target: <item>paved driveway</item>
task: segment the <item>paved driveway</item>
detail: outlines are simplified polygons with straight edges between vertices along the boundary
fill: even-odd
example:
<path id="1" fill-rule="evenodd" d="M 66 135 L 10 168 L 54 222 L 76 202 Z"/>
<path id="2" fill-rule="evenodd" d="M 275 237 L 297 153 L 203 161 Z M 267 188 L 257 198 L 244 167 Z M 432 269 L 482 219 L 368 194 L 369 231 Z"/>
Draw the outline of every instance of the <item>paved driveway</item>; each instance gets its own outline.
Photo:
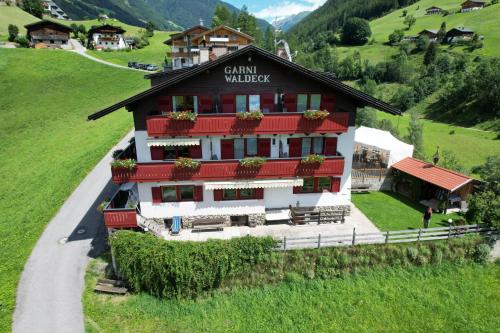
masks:
<path id="1" fill-rule="evenodd" d="M 90 257 L 96 257 L 104 247 L 105 228 L 102 226 L 100 213 L 95 209 L 103 199 L 111 194 L 115 187 L 110 181 L 110 162 L 112 158 L 111 153 L 114 149 L 125 147 L 134 133 L 130 132 L 127 136 L 102 159 L 71 195 L 48 225 L 32 252 L 21 276 L 17 291 L 16 307 L 13 320 L 13 332 L 33 332 L 49 333 L 66 332 L 76 333 L 85 331 L 81 298 L 84 287 L 84 276 L 86 265 Z"/>

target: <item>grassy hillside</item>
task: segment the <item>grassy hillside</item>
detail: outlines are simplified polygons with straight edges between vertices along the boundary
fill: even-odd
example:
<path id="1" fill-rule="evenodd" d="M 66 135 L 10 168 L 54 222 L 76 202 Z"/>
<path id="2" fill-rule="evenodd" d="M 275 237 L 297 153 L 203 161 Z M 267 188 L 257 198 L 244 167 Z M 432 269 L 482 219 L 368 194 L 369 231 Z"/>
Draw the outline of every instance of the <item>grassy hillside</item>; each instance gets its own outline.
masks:
<path id="1" fill-rule="evenodd" d="M 442 331 L 457 332 L 496 332 L 500 326 L 500 265 L 456 265 L 419 267 L 409 270 L 399 269 L 380 271 L 332 280 L 321 280 L 287 283 L 255 289 L 242 289 L 228 293 L 217 293 L 213 296 L 195 301 L 160 300 L 144 294 L 123 296 L 112 296 L 93 293 L 97 275 L 92 268 L 86 277 L 87 286 L 84 296 L 85 317 L 87 332 L 262 332 L 438 332 Z"/>
<path id="2" fill-rule="evenodd" d="M 73 190 L 102 157 L 132 126 L 130 115 L 125 112 L 117 112 L 96 122 L 86 122 L 86 115 L 147 87 L 149 83 L 142 79 L 142 73 L 110 67 L 89 60 L 74 53 L 56 50 L 0 49 L 0 86 L 2 90 L 0 97 L 0 156 L 4 157 L 0 166 L 1 181 L 0 206 L 0 241 L 2 245 L 0 256 L 0 332 L 9 331 L 10 321 L 15 300 L 15 290 L 20 274 L 32 248 L 50 219 Z"/>
<path id="3" fill-rule="evenodd" d="M 24 34 L 26 30 L 25 31 L 24 25 L 37 21 L 39 19 L 22 10 L 18 7 L 14 6 L 0 6 L 0 40 L 6 39 L 8 34 L 8 25 L 11 24 L 17 25 L 19 29 L 21 34 Z"/>
<path id="4" fill-rule="evenodd" d="M 155 64 L 161 67 L 163 65 L 166 54 L 170 47 L 162 43 L 170 37 L 171 32 L 165 32 L 155 31 L 154 36 L 149 39 L 150 45 L 144 48 L 136 50 L 107 52 L 91 50 L 87 52 L 90 54 L 101 59 L 114 63 L 127 66 L 128 61 L 133 61 L 151 64 Z"/>

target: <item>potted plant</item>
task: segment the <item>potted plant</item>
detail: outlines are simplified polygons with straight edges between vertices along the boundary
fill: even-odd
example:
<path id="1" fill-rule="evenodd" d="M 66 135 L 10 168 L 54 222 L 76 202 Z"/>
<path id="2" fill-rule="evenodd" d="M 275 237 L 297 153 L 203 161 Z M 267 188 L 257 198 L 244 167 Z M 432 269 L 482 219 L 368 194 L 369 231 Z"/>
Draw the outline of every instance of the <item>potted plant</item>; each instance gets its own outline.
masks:
<path id="1" fill-rule="evenodd" d="M 238 112 L 236 115 L 237 119 L 240 120 L 261 120 L 264 116 L 263 112 L 259 110 L 250 110 L 252 111 Z"/>
<path id="2" fill-rule="evenodd" d="M 127 169 L 131 170 L 135 168 L 137 164 L 136 160 L 134 159 L 116 159 L 111 162 L 111 167 L 115 169 L 119 168 L 123 169 Z"/>
<path id="3" fill-rule="evenodd" d="M 325 156 L 317 154 L 312 154 L 302 158 L 301 163 L 306 164 L 321 164 L 324 162 L 325 158 Z"/>
<path id="4" fill-rule="evenodd" d="M 187 158 L 179 157 L 175 162 L 175 167 L 177 168 L 192 169 L 196 169 L 200 164 L 200 162 L 191 158 Z"/>
<path id="5" fill-rule="evenodd" d="M 243 167 L 250 168 L 254 167 L 254 168 L 262 166 L 265 162 L 265 158 L 261 157 L 247 157 L 241 160 L 240 161 L 240 165 Z"/>
<path id="6" fill-rule="evenodd" d="M 197 117 L 197 114 L 191 110 L 186 110 L 184 111 L 175 111 L 170 113 L 169 115 L 172 120 L 181 121 L 190 121 L 195 122 Z"/>
<path id="7" fill-rule="evenodd" d="M 312 120 L 322 120 L 329 116 L 329 112 L 325 110 L 306 110 L 303 115 L 305 119 Z"/>
<path id="8" fill-rule="evenodd" d="M 97 211 L 101 212 L 102 214 L 104 210 L 107 207 L 110 202 L 109 200 L 104 200 L 104 201 L 100 203 L 97 207 Z"/>

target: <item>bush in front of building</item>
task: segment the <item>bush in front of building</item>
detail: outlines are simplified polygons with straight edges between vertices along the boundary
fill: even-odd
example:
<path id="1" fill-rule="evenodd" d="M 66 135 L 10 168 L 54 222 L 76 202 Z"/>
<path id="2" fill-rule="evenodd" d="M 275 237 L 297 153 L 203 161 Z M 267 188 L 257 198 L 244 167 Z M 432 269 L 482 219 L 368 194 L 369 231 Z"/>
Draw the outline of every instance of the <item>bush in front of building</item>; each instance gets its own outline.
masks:
<path id="1" fill-rule="evenodd" d="M 489 255 L 489 248 L 482 237 L 474 236 L 432 242 L 369 245 L 285 251 L 274 250 L 278 242 L 270 237 L 265 238 L 245 237 L 226 240 L 211 240 L 203 242 L 166 241 L 148 234 L 126 231 L 120 231 L 111 236 L 110 241 L 119 271 L 123 278 L 128 280 L 133 290 L 146 292 L 158 297 L 177 298 L 193 298 L 216 289 L 229 289 L 237 287 L 260 286 L 272 283 L 297 281 L 316 278 L 329 279 L 390 267 L 406 267 L 432 265 L 446 263 L 485 262 Z"/>
<path id="2" fill-rule="evenodd" d="M 276 246 L 276 241 L 269 237 L 260 238 L 250 237 L 235 238 L 230 240 L 211 240 L 204 242 L 165 241 L 149 234 L 144 234 L 128 231 L 119 231 L 109 238 L 120 274 L 124 276 L 135 291 L 144 291 L 159 297 L 176 298 L 195 298 L 201 293 L 219 288 L 221 284 L 228 276 L 249 271 L 254 266 L 264 261 L 270 254 Z"/>

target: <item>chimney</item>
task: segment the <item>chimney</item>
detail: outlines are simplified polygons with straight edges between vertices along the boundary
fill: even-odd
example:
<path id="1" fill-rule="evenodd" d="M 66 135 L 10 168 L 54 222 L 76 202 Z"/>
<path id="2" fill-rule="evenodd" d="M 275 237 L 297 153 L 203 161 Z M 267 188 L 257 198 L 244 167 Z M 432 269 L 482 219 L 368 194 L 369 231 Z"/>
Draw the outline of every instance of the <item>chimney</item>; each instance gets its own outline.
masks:
<path id="1" fill-rule="evenodd" d="M 199 19 L 199 24 L 200 26 L 204 26 L 204 23 L 202 18 Z"/>

